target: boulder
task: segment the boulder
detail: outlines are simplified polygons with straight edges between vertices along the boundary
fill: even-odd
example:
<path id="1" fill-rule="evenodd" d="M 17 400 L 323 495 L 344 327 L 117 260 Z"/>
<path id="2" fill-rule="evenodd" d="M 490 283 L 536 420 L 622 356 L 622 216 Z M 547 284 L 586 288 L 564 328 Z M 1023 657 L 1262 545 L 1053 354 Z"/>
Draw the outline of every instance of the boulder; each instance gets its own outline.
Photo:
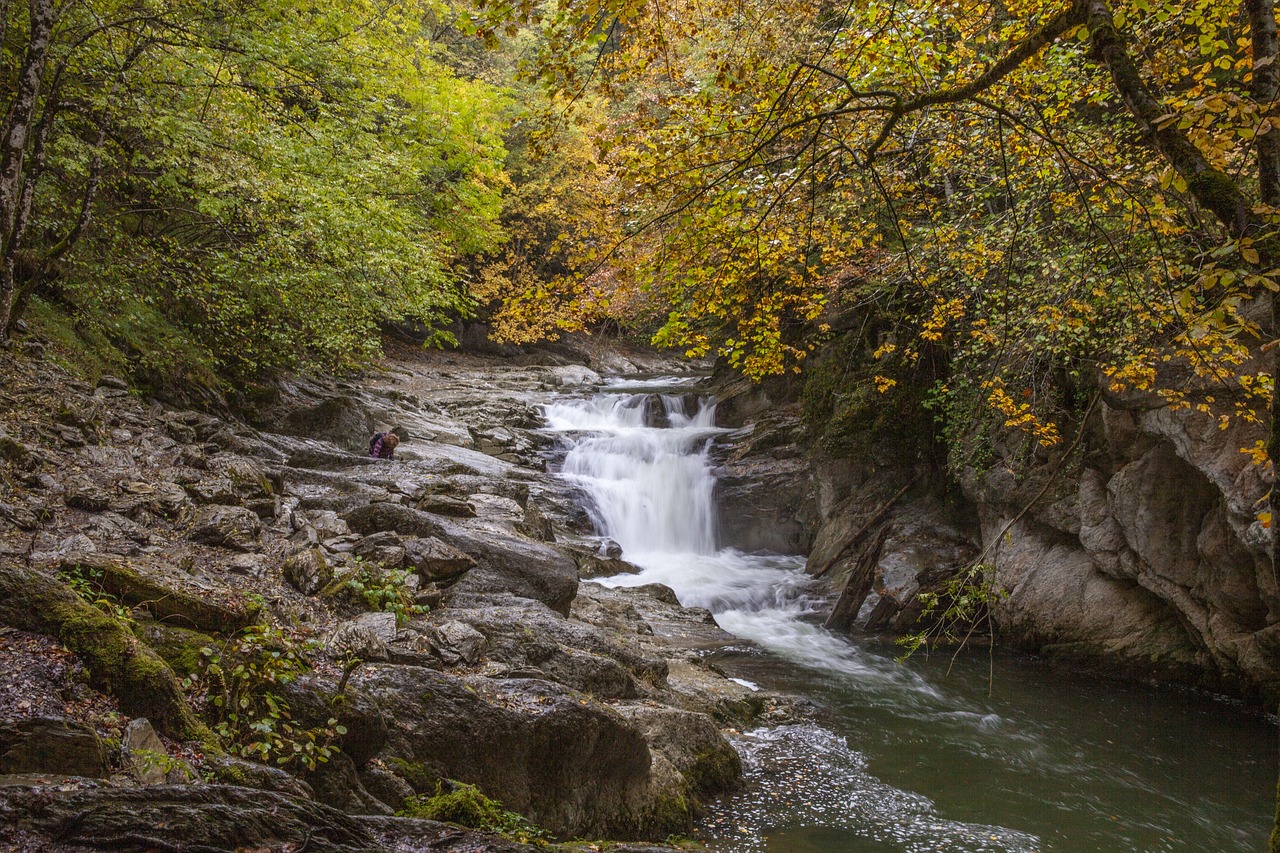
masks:
<path id="1" fill-rule="evenodd" d="M 538 825 L 560 835 L 621 838 L 648 835 L 664 836 L 674 830 L 653 818 L 656 795 L 650 786 L 650 751 L 642 735 L 616 712 L 584 695 L 547 682 L 524 679 L 497 681 L 480 678 L 461 679 L 420 667 L 378 665 L 359 669 L 352 679 L 399 723 L 388 730 L 388 742 L 379 757 L 386 766 L 411 766 L 422 779 L 449 778 L 472 784 Z"/>
<path id="2" fill-rule="evenodd" d="M 181 784 L 194 780 L 196 776 L 186 762 L 170 757 L 167 749 L 152 725 L 146 718 L 140 717 L 130 721 L 126 727 L 122 740 L 122 758 L 124 766 L 137 782 L 142 785 Z"/>
<path id="3" fill-rule="evenodd" d="M 473 505 L 464 499 L 442 494 L 427 494 L 420 498 L 415 505 L 418 509 L 440 515 L 463 518 L 475 517 L 477 513 Z"/>
<path id="4" fill-rule="evenodd" d="M 388 661 L 388 644 L 396 640 L 396 618 L 393 612 L 366 613 L 354 620 L 339 624 L 332 633 L 326 645 L 327 652 L 335 658 L 350 658 L 366 661 Z"/>
<path id="5" fill-rule="evenodd" d="M 26 830 L 57 841 L 58 848 L 102 849 L 104 840 L 111 839 L 115 848 L 142 850 L 161 849 L 176 851 L 312 849 L 335 853 L 369 853 L 377 849 L 372 835 L 351 817 L 322 804 L 271 791 L 221 785 L 170 785 L 134 788 L 84 787 L 76 790 L 67 785 L 13 784 L 0 787 L 0 813 L 18 821 Z"/>
<path id="6" fill-rule="evenodd" d="M 0 458 L 19 465 L 24 465 L 30 460 L 36 457 L 31 448 L 9 432 L 0 427 Z"/>
<path id="7" fill-rule="evenodd" d="M 648 705 L 620 705 L 616 710 L 639 728 L 649 741 L 651 749 L 664 759 L 690 795 L 700 800 L 705 800 L 736 788 L 742 781 L 742 769 L 740 757 L 722 734 L 714 720 L 705 714 L 695 713 L 674 708 Z"/>
<path id="8" fill-rule="evenodd" d="M 446 582 L 476 567 L 476 560 L 463 552 L 434 537 L 404 539 L 404 566 L 418 572 L 426 582 Z"/>
<path id="9" fill-rule="evenodd" d="M 106 510 L 111 501 L 111 494 L 101 486 L 85 477 L 72 477 L 65 482 L 64 500 L 68 507 L 94 512 Z"/>
<path id="10" fill-rule="evenodd" d="M 202 506 L 196 513 L 188 537 L 198 543 L 225 547 L 242 551 L 255 551 L 261 548 L 259 537 L 262 531 L 262 523 L 255 513 L 243 507 L 216 505 Z"/>
<path id="11" fill-rule="evenodd" d="M 310 786 L 282 769 L 230 756 L 205 756 L 204 770 L 212 776 L 211 781 L 248 788 L 277 792 L 305 799 L 314 799 L 314 794 Z"/>
<path id="12" fill-rule="evenodd" d="M 85 724 L 66 719 L 39 717 L 6 721 L 0 724 L 0 774 L 44 773 L 95 778 L 105 778 L 110 774 L 103 744 L 94 730 Z"/>
<path id="13" fill-rule="evenodd" d="M 431 635 L 433 648 L 438 657 L 447 665 L 453 666 L 463 663 L 472 665 L 478 663 L 485 651 L 487 644 L 486 636 L 463 622 L 449 621 L 434 627 Z"/>
<path id="14" fill-rule="evenodd" d="M 476 559 L 477 566 L 457 581 L 452 589 L 474 594 L 507 593 L 544 602 L 565 615 L 577 591 L 577 569 L 572 560 L 558 550 L 513 534 L 504 536 L 489 528 L 474 529 L 446 518 L 393 503 L 379 502 L 355 509 L 344 517 L 355 531 L 366 535 L 391 529 L 405 536 L 436 537 Z"/>
<path id="15" fill-rule="evenodd" d="M 406 556 L 406 549 L 403 545 L 399 536 L 395 532 L 385 531 L 361 538 L 353 544 L 352 553 L 360 557 L 367 562 L 377 563 L 388 569 L 399 569 L 405 564 Z"/>
<path id="16" fill-rule="evenodd" d="M 543 677 L 601 698 L 633 698 L 639 695 L 638 680 L 660 686 L 666 678 L 667 664 L 661 657 L 650 657 L 596 627 L 567 619 L 537 602 L 506 597 L 495 601 L 474 602 L 474 606 L 445 610 L 452 621 L 464 622 L 486 638 L 486 655 L 490 660 L 521 671 L 532 671 Z"/>
<path id="17" fill-rule="evenodd" d="M 78 554 L 64 558 L 59 568 L 64 575 L 84 577 L 97 588 L 129 605 L 145 608 L 155 619 L 171 622 L 178 626 L 212 632 L 229 633 L 244 628 L 256 620 L 261 606 L 244 600 L 243 596 L 231 588 L 205 584 L 199 587 L 192 587 L 189 579 L 185 581 L 147 559 L 131 560 L 103 554 Z"/>
<path id="18" fill-rule="evenodd" d="M 350 397 L 336 397 L 324 401 L 313 407 L 297 410 L 286 416 L 281 426 L 281 432 L 290 435 L 327 440 L 347 450 L 355 452 L 362 450 L 367 454 L 368 443 L 374 433 L 375 421 L 373 415 L 364 404 Z"/>
<path id="19" fill-rule="evenodd" d="M 286 559 L 282 568 L 284 578 L 292 586 L 305 595 L 314 595 L 333 580 L 333 571 L 323 553 L 319 548 L 312 547 L 299 552 Z"/>

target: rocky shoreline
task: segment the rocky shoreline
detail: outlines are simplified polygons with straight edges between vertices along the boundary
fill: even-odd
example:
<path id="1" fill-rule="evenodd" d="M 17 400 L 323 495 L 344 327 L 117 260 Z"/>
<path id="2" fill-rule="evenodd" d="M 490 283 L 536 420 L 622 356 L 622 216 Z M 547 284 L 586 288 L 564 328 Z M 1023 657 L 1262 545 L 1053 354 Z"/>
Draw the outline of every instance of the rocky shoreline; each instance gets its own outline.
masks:
<path id="1" fill-rule="evenodd" d="M 19 850 L 516 850 L 520 844 L 403 814 L 441 814 L 442 804 L 478 793 L 484 806 L 500 802 L 520 837 L 660 840 L 689 833 L 701 803 L 739 783 L 739 759 L 721 730 L 791 720 L 796 711 L 789 699 L 749 689 L 725 677 L 699 653 L 730 642 L 706 611 L 682 607 L 666 587 L 610 590 L 578 580 L 617 568 L 616 556 L 595 536 L 572 491 L 544 473 L 555 442 L 540 432 L 536 405 L 551 393 L 585 393 L 606 372 L 671 371 L 681 366 L 650 355 L 597 350 L 506 359 L 402 348 L 361 382 L 295 379 L 253 399 L 241 416 L 217 416 L 141 399 L 117 378 L 84 384 L 46 364 L 2 354 L 4 412 L 0 421 L 0 661 L 13 680 L 0 705 L 0 840 Z M 404 437 L 396 461 L 372 460 L 364 453 L 373 430 L 392 428 Z"/>

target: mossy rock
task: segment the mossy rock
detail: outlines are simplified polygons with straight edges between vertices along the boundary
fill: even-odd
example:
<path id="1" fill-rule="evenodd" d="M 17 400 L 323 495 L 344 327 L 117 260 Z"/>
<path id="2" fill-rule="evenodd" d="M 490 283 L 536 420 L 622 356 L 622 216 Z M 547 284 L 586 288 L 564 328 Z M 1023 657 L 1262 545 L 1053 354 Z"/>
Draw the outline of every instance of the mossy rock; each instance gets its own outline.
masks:
<path id="1" fill-rule="evenodd" d="M 14 565 L 0 565 L 0 623 L 55 637 L 84 661 L 90 673 L 90 684 L 116 697 L 124 714 L 148 717 L 162 733 L 181 740 L 201 740 L 212 750 L 219 750 L 216 738 L 191 711 L 170 668 L 162 658 L 132 633 L 127 625 L 81 599 L 68 585 L 38 571 Z"/>
<path id="2" fill-rule="evenodd" d="M 60 572 L 68 576 L 81 577 L 105 593 L 115 596 L 126 604 L 145 607 L 157 621 L 165 621 L 190 628 L 221 633 L 231 633 L 253 624 L 260 614 L 261 606 L 257 602 L 233 599 L 221 602 L 207 595 L 199 595 L 170 586 L 157 576 L 140 571 L 121 558 L 90 554 L 67 560 L 60 567 Z"/>
<path id="3" fill-rule="evenodd" d="M 692 793 L 699 797 L 711 797 L 738 787 L 742 779 L 742 764 L 738 753 L 726 742 L 719 747 L 707 750 L 698 754 L 691 766 L 684 769 L 683 774 Z"/>
<path id="4" fill-rule="evenodd" d="M 644 819 L 643 834 L 650 837 L 663 837 L 673 835 L 684 835 L 692 830 L 694 814 L 687 797 L 677 793 L 662 793 L 655 797 Z"/>
<path id="5" fill-rule="evenodd" d="M 202 649 L 215 646 L 219 641 L 205 633 L 147 620 L 136 623 L 135 634 L 154 650 L 178 676 L 184 676 L 202 671 L 207 661 Z"/>

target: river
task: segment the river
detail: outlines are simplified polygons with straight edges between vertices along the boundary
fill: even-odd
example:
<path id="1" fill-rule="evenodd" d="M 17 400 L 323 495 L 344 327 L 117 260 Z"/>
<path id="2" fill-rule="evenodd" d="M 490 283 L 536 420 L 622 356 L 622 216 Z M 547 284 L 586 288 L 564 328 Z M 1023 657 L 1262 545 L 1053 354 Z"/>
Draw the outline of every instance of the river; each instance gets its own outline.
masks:
<path id="1" fill-rule="evenodd" d="M 803 574 L 803 556 L 746 553 L 719 547 L 711 444 L 724 432 L 714 427 L 715 401 L 689 394 L 691 379 L 618 380 L 590 399 L 563 399 L 545 406 L 547 429 L 561 434 L 567 450 L 559 474 L 588 493 L 597 531 L 622 545 L 624 557 L 644 571 L 602 580 L 613 587 L 660 582 L 673 588 L 684 605 L 709 608 L 723 629 L 750 642 L 716 653 L 716 663 L 749 685 L 805 696 L 819 707 L 812 723 L 739 733 L 734 742 L 745 762 L 745 788 L 713 805 L 700 824 L 700 837 L 715 853 L 922 853 L 1138 851 L 1260 851 L 1270 828 L 1277 766 L 1274 724 L 1241 708 L 1189 693 L 1123 684 L 984 649 L 969 651 L 957 658 L 917 655 L 903 664 L 894 646 L 833 635 L 819 626 L 830 604 L 829 591 Z"/>

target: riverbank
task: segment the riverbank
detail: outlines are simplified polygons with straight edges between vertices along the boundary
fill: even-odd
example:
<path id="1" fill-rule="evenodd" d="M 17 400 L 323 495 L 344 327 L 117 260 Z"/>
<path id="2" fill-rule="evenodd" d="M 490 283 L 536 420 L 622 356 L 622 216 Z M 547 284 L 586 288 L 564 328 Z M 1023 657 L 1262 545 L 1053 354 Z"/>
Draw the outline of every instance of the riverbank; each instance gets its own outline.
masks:
<path id="1" fill-rule="evenodd" d="M 793 719 L 790 701 L 728 680 L 694 651 L 731 643 L 705 610 L 682 607 L 668 589 L 607 590 L 577 583 L 613 565 L 571 490 L 543 473 L 552 439 L 538 433 L 537 401 L 599 383 L 597 370 L 559 354 L 504 359 L 404 349 L 360 382 L 295 379 L 256 399 L 243 418 L 176 409 L 138 397 L 112 376 L 86 384 L 44 363 L 4 355 L 3 499 L 0 503 L 1 653 L 16 678 L 3 706 L 0 798 L 11 843 L 35 850 L 69 850 L 155 837 L 174 850 L 309 844 L 318 850 L 419 849 L 468 837 L 391 814 L 445 815 L 448 796 L 467 798 L 468 784 L 502 805 L 489 827 L 559 837 L 661 839 L 688 833 L 704 802 L 739 783 L 739 760 L 721 730 Z M 607 370 L 682 369 L 652 355 L 581 352 L 573 358 Z M 393 427 L 404 435 L 395 461 L 373 461 L 365 455 L 369 434 Z"/>

